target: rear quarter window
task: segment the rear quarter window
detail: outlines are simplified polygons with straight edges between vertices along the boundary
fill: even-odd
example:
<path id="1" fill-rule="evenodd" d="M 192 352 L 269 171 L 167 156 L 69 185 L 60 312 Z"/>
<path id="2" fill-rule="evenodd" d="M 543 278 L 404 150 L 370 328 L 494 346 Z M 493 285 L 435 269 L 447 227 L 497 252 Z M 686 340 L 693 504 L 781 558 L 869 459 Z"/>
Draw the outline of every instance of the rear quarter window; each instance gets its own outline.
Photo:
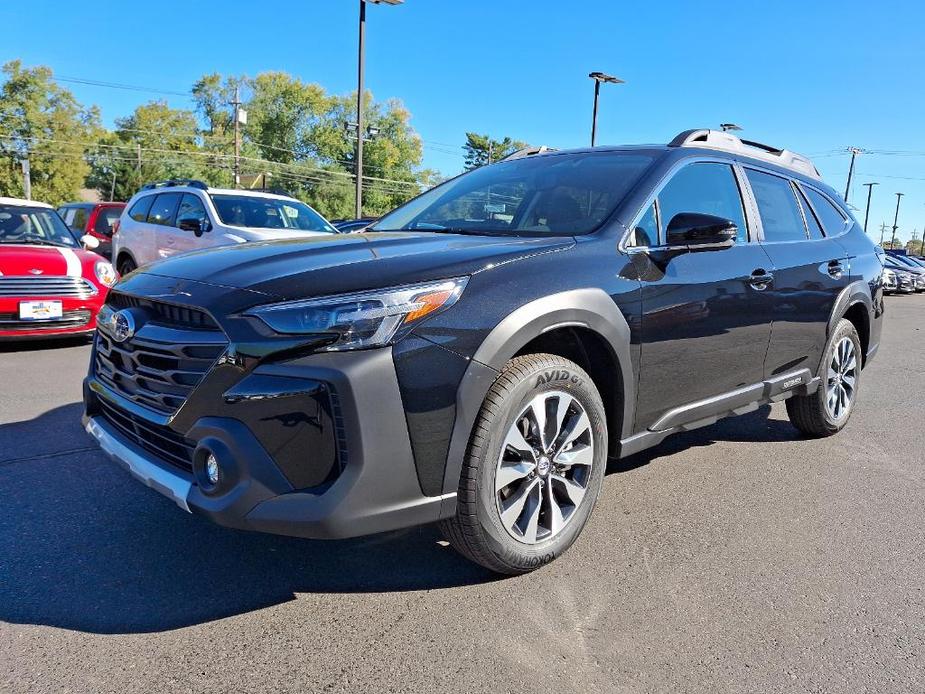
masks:
<path id="1" fill-rule="evenodd" d="M 841 212 L 828 198 L 812 188 L 800 186 L 807 196 L 817 215 L 827 236 L 834 236 L 840 234 L 844 229 L 846 225 L 846 218 Z"/>

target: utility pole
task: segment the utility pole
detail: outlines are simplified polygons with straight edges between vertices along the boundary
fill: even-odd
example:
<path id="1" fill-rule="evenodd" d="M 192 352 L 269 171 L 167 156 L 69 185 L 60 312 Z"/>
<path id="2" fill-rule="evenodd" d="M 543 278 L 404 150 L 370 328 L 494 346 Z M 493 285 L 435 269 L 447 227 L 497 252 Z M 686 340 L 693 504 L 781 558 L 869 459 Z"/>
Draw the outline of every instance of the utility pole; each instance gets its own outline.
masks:
<path id="1" fill-rule="evenodd" d="M 117 172 L 115 166 L 113 166 L 112 176 L 112 180 L 110 196 L 110 202 L 114 202 L 114 190 L 116 182 L 116 176 Z"/>
<path id="2" fill-rule="evenodd" d="M 866 210 L 865 215 L 864 230 L 865 234 L 867 233 L 868 221 L 871 202 L 872 187 L 879 184 L 874 182 L 862 184 L 868 188 L 868 192 Z"/>
<path id="3" fill-rule="evenodd" d="M 355 218 L 362 219 L 363 134 L 364 136 L 363 119 L 364 64 L 366 5 L 365 0 L 359 0 L 358 52 L 358 80 L 357 103 L 357 140 L 356 161 Z"/>
<path id="4" fill-rule="evenodd" d="M 851 147 L 847 150 L 851 153 L 851 158 L 847 181 L 844 198 L 846 202 L 848 201 L 849 193 L 854 170 L 856 156 L 862 152 L 861 148 Z"/>
<path id="5" fill-rule="evenodd" d="M 23 175 L 23 180 L 24 198 L 28 200 L 32 200 L 31 185 L 31 173 L 30 162 L 28 158 L 21 160 L 21 164 Z"/>
<path id="6" fill-rule="evenodd" d="M 893 250 L 895 243 L 896 238 L 896 234 L 898 227 L 898 214 L 900 205 L 901 197 L 904 196 L 904 193 L 896 193 L 897 201 L 894 219 L 894 223 L 892 229 L 893 232 L 890 244 L 890 249 Z"/>
<path id="7" fill-rule="evenodd" d="M 142 149 L 140 143 L 136 143 L 136 169 L 140 170 L 142 163 Z"/>
<path id="8" fill-rule="evenodd" d="M 232 103 L 234 110 L 233 114 L 234 120 L 234 157 L 233 172 L 234 188 L 240 188 L 240 116 L 239 109 L 241 105 L 240 98 L 240 91 L 237 85 L 235 89 L 234 101 Z"/>
<path id="9" fill-rule="evenodd" d="M 883 246 L 885 230 L 888 228 L 884 221 L 881 224 L 881 234 L 880 241 L 879 245 L 882 247 Z"/>
<path id="10" fill-rule="evenodd" d="M 487 165 L 491 165 L 492 161 L 493 149 L 493 145 L 490 136 L 488 138 L 488 152 Z"/>

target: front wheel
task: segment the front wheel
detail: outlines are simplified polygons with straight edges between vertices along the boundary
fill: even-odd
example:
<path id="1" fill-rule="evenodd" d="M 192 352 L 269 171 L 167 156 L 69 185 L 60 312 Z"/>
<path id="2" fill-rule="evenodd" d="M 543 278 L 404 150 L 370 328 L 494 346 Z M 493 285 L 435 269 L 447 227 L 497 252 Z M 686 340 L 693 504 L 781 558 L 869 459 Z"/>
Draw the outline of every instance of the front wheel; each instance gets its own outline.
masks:
<path id="1" fill-rule="evenodd" d="M 599 494 L 607 462 L 607 431 L 605 410 L 600 396 L 590 377 L 573 362 L 554 355 L 538 354 L 518 357 L 508 363 L 490 389 L 477 418 L 462 471 L 455 517 L 443 522 L 443 531 L 455 549 L 471 560 L 497 572 L 507 574 L 527 573 L 553 560 L 571 546 L 587 522 Z"/>
<path id="2" fill-rule="evenodd" d="M 786 401 L 788 414 L 792 424 L 803 433 L 817 437 L 829 436 L 838 432 L 846 425 L 857 399 L 861 373 L 862 355 L 860 340 L 853 324 L 846 319 L 841 319 L 831 334 L 819 372 L 821 383 L 814 393 L 804 396 L 793 396 Z"/>

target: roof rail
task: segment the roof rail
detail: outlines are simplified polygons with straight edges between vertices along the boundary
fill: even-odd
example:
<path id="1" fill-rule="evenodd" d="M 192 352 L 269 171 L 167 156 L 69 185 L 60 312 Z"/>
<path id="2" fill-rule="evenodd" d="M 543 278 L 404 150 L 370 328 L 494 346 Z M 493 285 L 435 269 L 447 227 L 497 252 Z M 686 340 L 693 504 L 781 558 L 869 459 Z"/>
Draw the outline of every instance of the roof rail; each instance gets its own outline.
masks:
<path id="1" fill-rule="evenodd" d="M 184 186 L 192 187 L 204 190 L 208 190 L 208 185 L 200 180 L 190 179 L 167 179 L 169 180 L 149 183 L 142 186 L 141 190 L 149 190 L 163 187 Z"/>
<path id="2" fill-rule="evenodd" d="M 809 158 L 791 151 L 748 140 L 743 140 L 728 132 L 705 129 L 693 129 L 679 133 L 668 145 L 672 147 L 699 147 L 736 153 L 770 162 L 820 180 L 821 174 Z"/>
<path id="3" fill-rule="evenodd" d="M 500 161 L 507 161 L 544 153 L 557 151 L 554 149 L 544 145 L 536 147 L 529 146 L 516 151 L 499 160 Z"/>

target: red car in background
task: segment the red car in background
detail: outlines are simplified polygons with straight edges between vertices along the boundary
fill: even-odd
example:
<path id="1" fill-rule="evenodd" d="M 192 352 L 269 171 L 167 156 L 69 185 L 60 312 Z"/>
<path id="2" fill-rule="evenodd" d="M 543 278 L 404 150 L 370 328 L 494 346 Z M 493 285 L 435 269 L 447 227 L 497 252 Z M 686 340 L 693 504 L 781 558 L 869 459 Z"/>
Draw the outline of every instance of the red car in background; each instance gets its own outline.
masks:
<path id="1" fill-rule="evenodd" d="M 62 336 L 91 335 L 95 327 L 97 314 L 117 276 L 111 264 L 96 253 L 82 249 L 81 242 L 50 205 L 33 201 L 0 197 L 0 340 Z M 84 237 L 84 241 L 92 247 L 97 242 Z"/>
<path id="2" fill-rule="evenodd" d="M 112 237 L 119 219 L 126 204 L 122 202 L 103 202 L 99 203 L 75 202 L 62 204 L 57 210 L 59 214 L 65 222 L 79 237 L 88 234 L 97 238 L 101 245 L 93 251 L 111 260 Z"/>

